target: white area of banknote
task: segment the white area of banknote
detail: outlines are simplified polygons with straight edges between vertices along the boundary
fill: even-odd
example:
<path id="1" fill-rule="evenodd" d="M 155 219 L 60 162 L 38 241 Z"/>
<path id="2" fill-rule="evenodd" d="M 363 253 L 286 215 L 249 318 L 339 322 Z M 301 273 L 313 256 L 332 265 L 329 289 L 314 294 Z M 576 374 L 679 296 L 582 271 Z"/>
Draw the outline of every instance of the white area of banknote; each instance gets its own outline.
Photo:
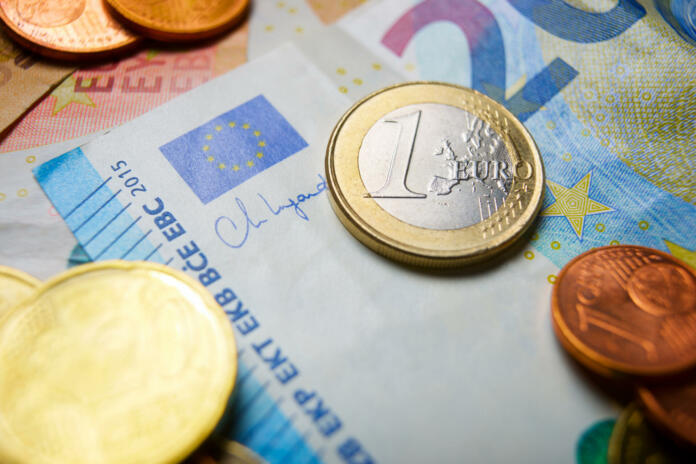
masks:
<path id="1" fill-rule="evenodd" d="M 304 1 L 286 1 L 282 2 L 268 1 L 254 2 L 250 20 L 249 35 L 247 51 L 248 60 L 251 60 L 268 52 L 288 41 L 303 38 L 325 27 L 311 9 Z"/>
<path id="2" fill-rule="evenodd" d="M 77 147 L 93 139 L 101 133 L 96 133 L 84 137 L 28 150 L 7 153 L 0 155 L 0 171 L 2 179 L 0 188 L 0 264 L 20 269 L 41 279 L 45 279 L 65 270 L 71 252 L 77 243 L 74 237 L 35 180 L 28 165 L 38 166 L 59 154 Z"/>

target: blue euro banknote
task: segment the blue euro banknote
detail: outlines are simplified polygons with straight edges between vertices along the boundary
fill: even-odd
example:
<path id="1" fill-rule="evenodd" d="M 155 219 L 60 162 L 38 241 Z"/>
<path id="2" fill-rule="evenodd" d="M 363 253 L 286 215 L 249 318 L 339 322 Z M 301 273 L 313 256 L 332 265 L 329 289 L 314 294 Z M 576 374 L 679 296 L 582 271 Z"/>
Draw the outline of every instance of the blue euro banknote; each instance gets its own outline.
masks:
<path id="1" fill-rule="evenodd" d="M 696 169 L 696 35 L 696 0 L 613 1 L 515 0 L 429 0 L 405 2 L 390 0 L 381 2 L 344 21 L 342 26 L 379 56 L 411 78 L 451 82 L 469 86 L 501 102 L 519 118 L 531 132 L 543 155 L 547 180 L 546 195 L 532 244 L 560 267 L 575 256 L 594 247 L 619 243 L 644 245 L 672 253 L 696 266 L 696 177 L 692 174 Z"/>
<path id="2" fill-rule="evenodd" d="M 307 143 L 302 138 L 262 94 L 192 130 L 161 147 L 161 151 L 204 204 L 213 200 L 258 173 L 306 147 Z"/>

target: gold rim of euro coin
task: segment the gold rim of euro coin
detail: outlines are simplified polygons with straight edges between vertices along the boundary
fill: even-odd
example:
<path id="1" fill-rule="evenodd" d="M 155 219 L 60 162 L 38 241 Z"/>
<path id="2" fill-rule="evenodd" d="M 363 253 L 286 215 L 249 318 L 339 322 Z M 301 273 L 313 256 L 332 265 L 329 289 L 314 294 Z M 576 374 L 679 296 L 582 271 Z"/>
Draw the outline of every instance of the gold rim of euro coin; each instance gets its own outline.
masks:
<path id="1" fill-rule="evenodd" d="M 207 443 L 185 462 L 185 464 L 266 464 L 266 461 L 250 449 L 238 442 L 226 439 L 227 438 L 218 437 L 212 439 Z"/>
<path id="2" fill-rule="evenodd" d="M 3 399 L 0 408 L 0 463 L 103 463 L 181 462 L 208 436 L 222 415 L 233 388 L 237 368 L 236 349 L 231 326 L 220 307 L 202 285 L 184 274 L 162 265 L 143 262 L 107 261 L 79 266 L 42 283 L 33 296 L 11 309 L 0 326 L 0 395 Z"/>
<path id="3" fill-rule="evenodd" d="M 219 459 L 219 464 L 265 464 L 266 461 L 250 449 L 238 442 L 221 438 L 216 441 L 216 445 L 222 453 Z"/>
<path id="4" fill-rule="evenodd" d="M 134 0 L 106 0 L 115 16 L 132 29 L 147 37 L 157 40 L 174 42 L 206 39 L 218 35 L 239 23 L 246 15 L 249 5 L 249 0 L 226 0 L 222 1 L 206 0 L 198 0 L 194 2 L 170 2 Z"/>
<path id="5" fill-rule="evenodd" d="M 223 451 L 223 455 L 220 460 L 220 464 L 264 464 L 266 461 L 247 447 L 236 441 L 228 440 L 220 440 L 217 445 Z"/>
<path id="6" fill-rule="evenodd" d="M 434 82 L 408 82 L 384 88 L 358 102 L 339 120 L 329 140 L 326 157 L 326 169 L 331 205 L 342 223 L 356 238 L 374 251 L 388 258 L 410 265 L 436 268 L 461 266 L 486 259 L 508 247 L 530 227 L 541 206 L 544 186 L 544 169 L 539 151 L 532 137 L 519 120 L 499 103 L 474 90 L 451 84 Z M 431 162 L 427 157 L 437 157 L 444 169 L 418 185 L 408 184 L 415 171 L 424 180 L 417 167 Z M 402 214 L 387 210 L 398 203 L 409 209 Z M 422 212 L 417 202 L 422 199 L 427 203 Z M 484 166 L 487 177 L 482 180 L 472 177 L 474 168 L 478 177 L 484 178 Z M 448 136 L 438 138 L 439 124 L 444 128 L 441 132 Z"/>
<path id="7" fill-rule="evenodd" d="M 0 265 L 0 318 L 11 308 L 26 298 L 30 296 L 41 283 L 40 280 L 22 271 L 13 268 Z"/>

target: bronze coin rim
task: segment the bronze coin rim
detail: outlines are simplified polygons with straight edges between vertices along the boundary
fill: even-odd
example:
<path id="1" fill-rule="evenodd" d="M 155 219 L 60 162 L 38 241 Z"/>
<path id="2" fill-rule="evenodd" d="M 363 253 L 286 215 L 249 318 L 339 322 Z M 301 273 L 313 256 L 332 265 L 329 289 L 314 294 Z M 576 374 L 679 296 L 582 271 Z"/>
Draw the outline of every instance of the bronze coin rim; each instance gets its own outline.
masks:
<path id="1" fill-rule="evenodd" d="M 14 23 L 10 21 L 5 11 L 4 2 L 0 2 L 0 21 L 6 33 L 15 41 L 23 47 L 37 54 L 47 58 L 65 61 L 79 61 L 102 60 L 102 59 L 119 57 L 137 48 L 142 42 L 142 38 L 134 36 L 131 40 L 115 46 L 104 46 L 100 48 L 93 47 L 88 50 L 70 47 L 61 47 L 38 40 L 16 27 Z"/>
<path id="2" fill-rule="evenodd" d="M 250 10 L 251 6 L 250 0 L 235 0 L 227 15 L 223 15 L 224 19 L 205 26 L 186 28 L 159 25 L 155 26 L 151 21 L 133 13 L 121 0 L 104 0 L 108 10 L 123 25 L 145 37 L 164 42 L 186 42 L 204 40 L 218 36 L 243 22 Z"/>
<path id="3" fill-rule="evenodd" d="M 643 405 L 648 416 L 655 422 L 668 430 L 682 441 L 690 444 L 696 447 L 696 428 L 692 430 L 691 434 L 685 433 L 684 428 L 674 421 L 672 417 L 662 406 L 658 400 L 656 395 L 646 386 L 638 386 L 638 398 Z"/>

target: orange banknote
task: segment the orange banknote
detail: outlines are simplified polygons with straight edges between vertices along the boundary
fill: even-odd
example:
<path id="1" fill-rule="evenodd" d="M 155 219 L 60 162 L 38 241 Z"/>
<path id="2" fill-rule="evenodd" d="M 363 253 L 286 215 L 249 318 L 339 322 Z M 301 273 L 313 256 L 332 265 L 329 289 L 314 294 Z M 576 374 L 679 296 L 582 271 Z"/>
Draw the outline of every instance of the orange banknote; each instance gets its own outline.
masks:
<path id="1" fill-rule="evenodd" d="M 188 49 L 145 50 L 121 60 L 95 67 L 80 69 L 66 79 L 45 98 L 38 103 L 0 142 L 0 153 L 32 148 L 78 137 L 119 125 L 177 96 L 246 61 L 248 25 L 244 24 L 219 41 L 210 45 Z M 46 85 L 44 90 L 24 104 L 25 109 L 42 93 L 49 89 Z M 0 77 L 0 93 L 3 82 Z M 64 75 L 72 69 L 68 67 Z"/>

